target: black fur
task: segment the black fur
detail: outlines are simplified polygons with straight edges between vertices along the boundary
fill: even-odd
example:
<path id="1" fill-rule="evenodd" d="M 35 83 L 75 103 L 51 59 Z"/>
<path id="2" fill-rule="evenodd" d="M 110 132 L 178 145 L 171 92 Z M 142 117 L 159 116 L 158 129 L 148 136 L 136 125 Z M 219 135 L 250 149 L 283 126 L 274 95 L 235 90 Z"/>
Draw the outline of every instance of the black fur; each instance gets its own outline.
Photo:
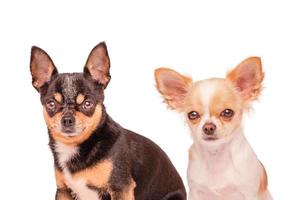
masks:
<path id="1" fill-rule="evenodd" d="M 119 195 L 123 188 L 127 186 L 133 178 L 136 184 L 134 192 L 135 200 L 182 200 L 186 199 L 186 192 L 182 181 L 179 175 L 164 151 L 150 140 L 140 135 L 123 128 L 108 115 L 103 104 L 104 98 L 104 89 L 106 85 L 101 84 L 101 81 L 95 81 L 92 77 L 87 67 L 85 67 L 84 73 L 79 73 L 53 74 L 50 81 L 46 81 L 40 88 L 37 88 L 41 95 L 41 101 L 44 106 L 47 102 L 53 98 L 54 93 L 61 93 L 64 101 L 56 106 L 55 110 L 47 110 L 48 115 L 52 117 L 59 113 L 68 111 L 72 113 L 76 112 L 80 112 L 89 117 L 93 115 L 95 108 L 88 111 L 82 110 L 81 105 L 76 104 L 76 97 L 79 93 L 93 100 L 96 105 L 101 105 L 102 109 L 102 115 L 101 120 L 98 125 L 89 138 L 78 145 L 79 154 L 72 158 L 66 165 L 68 169 L 72 174 L 91 167 L 105 159 L 110 159 L 113 164 L 113 169 L 108 184 L 111 191 L 113 191 L 113 196 L 111 197 L 105 188 L 98 188 L 92 185 L 88 186 L 98 192 L 100 199 L 120 199 Z M 55 148 L 56 142 L 49 131 L 49 136 L 50 140 L 49 144 L 54 156 L 55 166 L 58 170 L 62 171 Z M 69 188 L 65 189 L 58 189 L 57 196 L 62 195 L 67 195 L 71 199 L 76 199 L 76 194 Z M 33 81 L 37 77 L 33 73 Z M 56 67 L 53 71 L 57 72 Z"/>

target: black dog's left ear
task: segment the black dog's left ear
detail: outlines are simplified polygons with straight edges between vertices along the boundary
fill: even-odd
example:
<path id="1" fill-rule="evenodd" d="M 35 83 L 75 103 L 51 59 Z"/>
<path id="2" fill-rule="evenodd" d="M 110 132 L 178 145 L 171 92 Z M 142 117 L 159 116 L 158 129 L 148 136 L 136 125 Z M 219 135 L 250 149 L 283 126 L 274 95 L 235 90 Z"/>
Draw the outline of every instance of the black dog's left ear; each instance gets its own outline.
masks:
<path id="1" fill-rule="evenodd" d="M 86 64 L 84 68 L 84 74 L 90 75 L 92 79 L 103 86 L 105 89 L 108 84 L 111 78 L 109 71 L 110 67 L 110 60 L 108 55 L 107 48 L 105 42 L 101 42 L 101 43 L 94 47 L 88 57 Z"/>

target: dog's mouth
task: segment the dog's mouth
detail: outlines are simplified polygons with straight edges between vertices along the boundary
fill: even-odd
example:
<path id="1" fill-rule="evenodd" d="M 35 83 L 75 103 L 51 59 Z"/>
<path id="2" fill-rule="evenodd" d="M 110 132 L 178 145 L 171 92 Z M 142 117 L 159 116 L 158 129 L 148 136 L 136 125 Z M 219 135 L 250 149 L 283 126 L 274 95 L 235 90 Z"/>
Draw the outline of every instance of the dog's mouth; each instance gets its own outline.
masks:
<path id="1" fill-rule="evenodd" d="M 83 131 L 84 133 L 85 128 L 83 128 L 79 130 L 78 129 L 73 127 L 74 128 L 64 128 L 61 132 L 62 135 L 66 137 L 74 137 L 80 135 Z"/>
<path id="2" fill-rule="evenodd" d="M 62 132 L 67 134 L 71 134 L 76 132 L 74 127 L 67 127 L 69 128 L 64 127 L 63 129 L 62 127 Z"/>
<path id="3" fill-rule="evenodd" d="M 218 137 L 214 136 L 203 136 L 203 140 L 208 141 L 215 141 L 219 139 Z"/>

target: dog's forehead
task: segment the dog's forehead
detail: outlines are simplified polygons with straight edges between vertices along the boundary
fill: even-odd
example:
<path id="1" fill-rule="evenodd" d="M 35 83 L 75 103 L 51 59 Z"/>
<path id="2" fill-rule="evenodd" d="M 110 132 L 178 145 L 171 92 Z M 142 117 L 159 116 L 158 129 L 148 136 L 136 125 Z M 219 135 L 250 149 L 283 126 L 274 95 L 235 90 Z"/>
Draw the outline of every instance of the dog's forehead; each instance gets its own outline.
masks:
<path id="1" fill-rule="evenodd" d="M 103 89 L 101 85 L 96 83 L 90 79 L 85 77 L 83 73 L 61 73 L 51 81 L 48 87 L 46 92 L 42 94 L 41 99 L 44 104 L 47 99 L 54 97 L 59 101 L 63 100 L 63 102 L 68 103 L 75 103 L 77 98 L 79 95 L 84 97 L 87 95 L 90 97 L 93 97 L 96 101 L 100 101 L 104 99 Z"/>
<path id="2" fill-rule="evenodd" d="M 238 101 L 236 92 L 234 90 L 226 81 L 225 79 L 217 78 L 213 78 L 209 79 L 202 80 L 195 82 L 195 83 L 190 93 L 190 97 L 193 101 L 198 102 L 200 103 L 203 108 L 207 108 L 207 112 L 209 107 L 213 106 L 213 104 L 220 104 L 225 103 L 230 101 L 233 102 Z"/>
<path id="3" fill-rule="evenodd" d="M 79 85 L 82 85 L 83 84 L 81 78 L 77 75 L 79 74 L 64 74 L 62 77 L 61 83 L 61 87 L 62 91 L 61 91 L 64 96 L 70 98 L 75 98 L 79 92 Z M 81 84 L 80 83 L 81 81 Z"/>
<path id="4" fill-rule="evenodd" d="M 52 83 L 50 87 L 49 86 L 49 95 L 51 95 L 50 93 L 58 93 L 62 95 L 65 100 L 74 100 L 79 93 L 83 93 L 87 92 L 92 88 L 89 88 L 89 84 L 85 83 L 87 82 L 84 77 L 83 74 L 79 73 L 65 73 L 63 74 L 59 74 L 59 75 L 56 80 Z"/>
<path id="5" fill-rule="evenodd" d="M 195 83 L 194 92 L 192 93 L 196 93 L 198 99 L 204 107 L 209 107 L 210 104 L 213 97 L 216 93 L 219 88 L 219 87 L 223 87 L 223 81 L 222 79 L 212 78 L 210 79 L 201 80 Z"/>

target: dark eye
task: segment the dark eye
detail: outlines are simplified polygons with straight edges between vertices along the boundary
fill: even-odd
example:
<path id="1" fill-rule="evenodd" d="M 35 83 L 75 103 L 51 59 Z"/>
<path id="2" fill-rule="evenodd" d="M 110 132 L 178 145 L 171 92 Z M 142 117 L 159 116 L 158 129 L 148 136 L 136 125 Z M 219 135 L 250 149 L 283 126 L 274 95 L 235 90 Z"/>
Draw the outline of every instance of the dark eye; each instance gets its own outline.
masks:
<path id="1" fill-rule="evenodd" d="M 93 103 L 91 100 L 85 100 L 83 103 L 83 108 L 87 110 L 92 108 L 94 104 Z"/>
<path id="2" fill-rule="evenodd" d="M 230 109 L 225 109 L 225 110 L 221 112 L 220 116 L 222 117 L 229 118 L 233 117 L 234 113 L 234 111 Z"/>
<path id="3" fill-rule="evenodd" d="M 188 113 L 188 118 L 191 120 L 195 120 L 199 118 L 200 118 L 200 117 L 199 113 L 195 111 L 192 111 Z"/>
<path id="4" fill-rule="evenodd" d="M 47 101 L 46 105 L 47 109 L 52 110 L 54 110 L 56 108 L 56 104 L 54 100 L 50 99 L 52 100 Z"/>

